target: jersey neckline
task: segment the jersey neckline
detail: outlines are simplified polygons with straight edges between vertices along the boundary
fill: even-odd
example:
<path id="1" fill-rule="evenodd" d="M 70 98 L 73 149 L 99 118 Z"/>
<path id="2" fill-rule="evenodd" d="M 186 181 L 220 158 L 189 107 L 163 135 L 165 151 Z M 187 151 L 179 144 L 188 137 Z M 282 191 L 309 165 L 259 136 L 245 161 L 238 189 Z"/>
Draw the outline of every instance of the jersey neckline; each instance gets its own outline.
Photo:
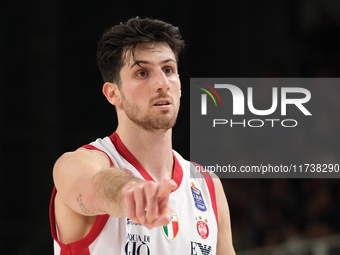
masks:
<path id="1" fill-rule="evenodd" d="M 120 138 L 118 134 L 115 132 L 110 136 L 109 137 L 110 139 L 113 144 L 120 155 L 128 161 L 131 165 L 137 169 L 137 170 L 142 176 L 146 181 L 155 181 L 151 176 L 144 168 L 140 163 L 127 148 L 123 143 Z M 178 187 L 174 190 L 172 192 L 178 189 L 181 183 L 183 176 L 183 170 L 174 153 L 173 154 L 174 164 L 172 176 L 174 177 L 172 179 L 176 182 L 177 186 Z"/>

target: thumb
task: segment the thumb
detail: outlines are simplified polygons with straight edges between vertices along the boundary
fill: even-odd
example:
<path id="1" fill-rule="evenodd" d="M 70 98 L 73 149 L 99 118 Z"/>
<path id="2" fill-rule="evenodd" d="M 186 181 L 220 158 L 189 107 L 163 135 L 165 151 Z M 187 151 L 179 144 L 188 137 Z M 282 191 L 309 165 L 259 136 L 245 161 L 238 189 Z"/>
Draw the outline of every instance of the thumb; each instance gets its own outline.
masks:
<path id="1" fill-rule="evenodd" d="M 161 198 L 168 197 L 171 192 L 175 190 L 178 186 L 175 181 L 171 180 L 167 180 L 169 181 L 166 181 L 159 183 L 159 190 L 158 197 Z"/>

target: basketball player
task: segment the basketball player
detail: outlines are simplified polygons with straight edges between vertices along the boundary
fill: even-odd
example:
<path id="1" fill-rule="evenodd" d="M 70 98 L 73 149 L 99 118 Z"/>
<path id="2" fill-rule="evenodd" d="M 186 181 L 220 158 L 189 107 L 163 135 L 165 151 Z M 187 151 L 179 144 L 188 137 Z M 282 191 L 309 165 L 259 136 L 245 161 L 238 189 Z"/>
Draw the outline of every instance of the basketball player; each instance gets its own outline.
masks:
<path id="1" fill-rule="evenodd" d="M 191 178 L 190 169 L 191 164 L 174 151 L 171 144 L 172 128 L 175 124 L 180 104 L 181 86 L 177 69 L 178 55 L 184 47 L 178 28 L 159 20 L 141 19 L 137 17 L 113 27 L 105 32 L 98 45 L 98 63 L 104 79 L 103 92 L 108 101 L 117 109 L 118 127 L 112 135 L 95 141 L 73 152 L 66 153 L 57 160 L 53 172 L 55 186 L 51 202 L 50 215 L 55 254 L 99 255 L 126 254 L 132 255 L 197 254 L 236 254 L 233 250 L 228 206 L 220 180 L 196 173 L 196 178 Z"/>

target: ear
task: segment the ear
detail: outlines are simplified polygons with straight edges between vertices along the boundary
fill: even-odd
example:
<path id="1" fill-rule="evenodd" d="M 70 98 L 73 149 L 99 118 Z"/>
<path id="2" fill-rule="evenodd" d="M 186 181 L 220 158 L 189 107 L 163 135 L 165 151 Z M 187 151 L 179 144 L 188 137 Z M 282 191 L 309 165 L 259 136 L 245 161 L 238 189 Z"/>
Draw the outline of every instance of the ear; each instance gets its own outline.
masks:
<path id="1" fill-rule="evenodd" d="M 116 105 L 120 104 L 121 100 L 120 99 L 120 93 L 117 84 L 108 82 L 106 82 L 103 86 L 103 90 L 102 88 L 103 93 L 107 99 L 112 105 Z"/>

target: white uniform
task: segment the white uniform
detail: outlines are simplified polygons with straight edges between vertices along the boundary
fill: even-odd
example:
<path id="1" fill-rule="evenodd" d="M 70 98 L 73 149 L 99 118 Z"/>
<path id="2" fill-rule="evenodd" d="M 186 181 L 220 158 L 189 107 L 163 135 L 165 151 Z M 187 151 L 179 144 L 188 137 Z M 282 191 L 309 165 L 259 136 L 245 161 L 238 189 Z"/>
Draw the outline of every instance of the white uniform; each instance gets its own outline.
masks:
<path id="1" fill-rule="evenodd" d="M 68 254 L 85 255 L 162 255 L 168 254 L 177 255 L 211 255 L 216 254 L 216 249 L 218 226 L 218 220 L 214 185 L 211 178 L 204 178 L 202 174 L 192 170 L 190 175 L 190 162 L 183 159 L 177 152 L 173 151 L 174 161 L 173 179 L 179 187 L 170 194 L 169 203 L 173 210 L 171 222 L 168 226 L 159 227 L 149 230 L 139 224 L 135 224 L 127 218 L 117 218 L 106 215 L 98 216 L 92 228 L 86 237 L 73 243 L 65 244 L 59 242 L 56 227 L 54 213 L 54 200 L 56 188 L 53 192 L 50 210 L 50 218 L 54 243 L 54 255 L 64 255 Z M 84 148 L 100 150 L 108 155 L 111 165 L 125 170 L 138 177 L 147 180 L 154 180 L 124 145 L 117 134 L 113 133 L 110 137 L 99 139 L 89 145 L 83 146 Z M 194 176 L 199 178 L 191 178 Z"/>

